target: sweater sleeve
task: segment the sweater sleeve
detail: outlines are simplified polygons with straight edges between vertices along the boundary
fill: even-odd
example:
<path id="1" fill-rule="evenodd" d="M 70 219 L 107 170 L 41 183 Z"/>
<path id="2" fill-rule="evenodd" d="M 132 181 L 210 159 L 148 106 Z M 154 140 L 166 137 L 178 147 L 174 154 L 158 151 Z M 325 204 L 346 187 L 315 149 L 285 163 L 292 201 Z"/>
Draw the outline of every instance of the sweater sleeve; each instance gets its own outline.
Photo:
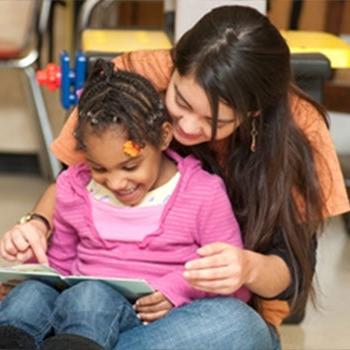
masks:
<path id="1" fill-rule="evenodd" d="M 187 304 L 194 300 L 209 296 L 211 294 L 197 290 L 190 286 L 184 278 L 183 275 L 184 270 L 177 270 L 165 275 L 151 283 L 153 288 L 159 291 L 176 307 L 183 306 L 181 305 Z"/>
<path id="2" fill-rule="evenodd" d="M 196 240 L 200 246 L 215 242 L 224 242 L 239 247 L 243 247 L 239 227 L 231 208 L 230 202 L 226 193 L 221 179 L 212 176 L 211 181 L 208 185 L 210 192 L 206 194 L 203 200 L 202 205 L 197 217 L 198 227 Z M 154 288 L 160 291 L 176 306 L 180 306 L 199 298 L 214 296 L 216 294 L 206 293 L 192 288 L 183 277 L 183 270 L 173 272 L 164 276 L 153 284 Z M 250 293 L 247 288 L 242 287 L 232 295 L 246 302 L 250 297 Z"/>
<path id="3" fill-rule="evenodd" d="M 156 89 L 160 92 L 164 91 L 168 86 L 173 69 L 173 65 L 169 50 L 159 50 L 155 51 L 142 51 L 129 53 L 118 56 L 113 60 L 117 69 L 132 71 L 142 75 L 153 83 Z M 54 154 L 59 160 L 68 165 L 73 165 L 85 160 L 83 153 L 76 150 L 76 141 L 74 137 L 74 132 L 77 122 L 78 115 L 77 112 L 77 108 L 74 108 L 59 135 L 53 142 L 51 145 L 51 149 Z"/>
<path id="4" fill-rule="evenodd" d="M 199 222 L 198 239 L 201 246 L 215 242 L 220 242 L 227 243 L 240 248 L 243 248 L 241 233 L 238 223 L 232 209 L 230 201 L 226 192 L 224 184 L 220 178 L 215 177 L 218 181 L 211 186 L 212 191 L 210 196 L 205 197 L 209 200 L 204 201 L 202 209 L 199 216 Z M 243 286 L 232 294 L 246 303 L 250 298 L 250 291 L 245 287 Z"/>
<path id="5" fill-rule="evenodd" d="M 202 206 L 197 218 L 198 222 L 197 240 L 198 240 L 200 246 L 215 242 L 223 242 L 231 244 L 238 247 L 243 247 L 240 229 L 238 223 L 234 214 L 228 197 L 225 191 L 224 185 L 221 179 L 215 176 L 210 187 L 210 192 L 206 194 L 205 198 L 203 201 Z"/>
<path id="6" fill-rule="evenodd" d="M 54 218 L 54 231 L 50 243 L 49 242 L 48 257 L 50 266 L 56 269 L 61 273 L 65 275 L 71 274 L 73 264 L 77 255 L 77 248 L 79 240 L 76 230 L 65 218 L 67 209 L 65 205 L 65 201 L 60 198 L 64 198 L 70 194 L 64 189 L 70 186 L 66 182 L 67 174 L 70 170 L 68 169 L 60 175 L 57 181 L 56 200 L 56 204 Z"/>

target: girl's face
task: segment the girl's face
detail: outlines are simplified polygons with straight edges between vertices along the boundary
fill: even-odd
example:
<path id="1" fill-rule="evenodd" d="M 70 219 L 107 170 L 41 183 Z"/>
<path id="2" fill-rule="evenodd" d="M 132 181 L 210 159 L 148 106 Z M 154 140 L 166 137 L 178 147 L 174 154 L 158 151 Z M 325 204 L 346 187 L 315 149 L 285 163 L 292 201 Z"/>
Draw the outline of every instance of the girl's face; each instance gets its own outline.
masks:
<path id="1" fill-rule="evenodd" d="M 104 186 L 114 193 L 115 197 L 124 204 L 130 206 L 134 206 L 140 203 L 147 193 L 154 188 L 161 186 L 164 180 L 164 175 L 163 166 L 165 157 L 162 152 L 167 146 L 167 144 L 159 148 L 147 144 L 136 157 L 132 157 L 124 153 L 123 146 L 128 140 L 121 127 L 114 127 L 104 131 L 98 135 L 88 130 L 85 131 L 84 139 L 84 143 L 86 147 L 85 154 L 87 162 L 91 170 L 92 178 L 98 183 Z"/>
<path id="2" fill-rule="evenodd" d="M 172 77 L 166 94 L 165 101 L 168 111 L 173 120 L 174 130 L 174 137 L 182 144 L 188 146 L 210 141 L 212 134 L 211 128 L 212 120 L 210 104 L 205 92 L 195 80 L 192 76 L 180 76 L 176 70 Z M 236 116 L 232 108 L 222 102 L 219 101 L 216 140 L 221 140 L 232 134 L 238 125 Z"/>

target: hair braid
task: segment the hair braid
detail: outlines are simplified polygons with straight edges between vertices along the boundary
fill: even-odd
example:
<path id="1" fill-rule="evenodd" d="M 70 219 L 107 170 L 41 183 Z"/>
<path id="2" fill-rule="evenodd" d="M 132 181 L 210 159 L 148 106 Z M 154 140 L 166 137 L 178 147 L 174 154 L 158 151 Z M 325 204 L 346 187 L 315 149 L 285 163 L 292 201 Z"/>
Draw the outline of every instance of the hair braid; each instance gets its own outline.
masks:
<path id="1" fill-rule="evenodd" d="M 116 125 L 122 125 L 126 130 L 129 138 L 137 142 L 141 145 L 149 143 L 157 147 L 161 144 L 162 138 L 162 126 L 164 122 L 170 120 L 160 96 L 151 83 L 143 77 L 135 73 L 117 70 L 114 70 L 114 63 L 99 59 L 95 64 L 91 71 L 86 83 L 78 105 L 78 123 L 75 131 L 75 135 L 78 142 L 78 148 L 84 149 L 84 127 L 89 124 L 93 132 L 100 133 Z"/>

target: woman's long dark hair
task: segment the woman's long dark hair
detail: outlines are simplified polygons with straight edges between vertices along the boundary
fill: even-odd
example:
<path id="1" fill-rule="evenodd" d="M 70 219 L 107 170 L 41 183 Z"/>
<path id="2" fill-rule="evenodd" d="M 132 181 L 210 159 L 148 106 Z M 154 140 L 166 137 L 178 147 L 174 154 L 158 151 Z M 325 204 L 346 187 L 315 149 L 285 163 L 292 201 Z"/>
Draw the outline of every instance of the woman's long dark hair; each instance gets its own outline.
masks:
<path id="1" fill-rule="evenodd" d="M 315 235 L 322 225 L 322 210 L 324 202 L 315 165 L 315 151 L 292 117 L 290 105 L 291 94 L 303 95 L 291 85 L 290 53 L 287 44 L 278 31 L 267 18 L 252 8 L 237 6 L 225 6 L 213 10 L 202 18 L 198 23 L 181 38 L 173 51 L 173 56 L 175 67 L 181 76 L 192 74 L 207 94 L 211 106 L 213 118 L 213 140 L 215 136 L 219 101 L 226 103 L 233 108 L 241 124 L 230 138 L 225 167 L 220 169 L 213 156 L 213 152 L 208 152 L 211 143 L 195 146 L 191 151 L 201 158 L 206 167 L 220 174 L 224 177 L 233 208 L 240 224 L 246 248 L 263 253 L 269 252 L 279 234 L 290 258 L 290 267 L 296 286 L 291 300 L 293 307 L 302 304 L 312 289 L 312 280 L 314 268 L 310 262 L 310 253 L 313 249 Z M 250 133 L 253 117 L 257 124 L 258 132 L 256 153 L 250 150 L 252 138 Z M 308 99 L 325 118 L 321 108 Z"/>

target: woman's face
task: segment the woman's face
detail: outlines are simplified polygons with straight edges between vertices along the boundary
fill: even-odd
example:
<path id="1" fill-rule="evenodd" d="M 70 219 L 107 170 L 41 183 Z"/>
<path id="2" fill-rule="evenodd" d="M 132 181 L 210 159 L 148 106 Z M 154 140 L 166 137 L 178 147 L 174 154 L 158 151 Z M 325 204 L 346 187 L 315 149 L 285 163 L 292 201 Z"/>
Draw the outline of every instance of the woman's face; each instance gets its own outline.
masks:
<path id="1" fill-rule="evenodd" d="M 193 76 L 180 76 L 176 70 L 171 79 L 165 98 L 165 103 L 174 123 L 174 137 L 182 144 L 188 146 L 210 141 L 212 134 L 212 115 L 209 101 L 204 91 L 195 80 Z M 222 102 L 219 102 L 218 113 L 217 130 L 215 140 L 221 140 L 232 134 L 238 125 L 237 119 L 232 108 Z"/>

